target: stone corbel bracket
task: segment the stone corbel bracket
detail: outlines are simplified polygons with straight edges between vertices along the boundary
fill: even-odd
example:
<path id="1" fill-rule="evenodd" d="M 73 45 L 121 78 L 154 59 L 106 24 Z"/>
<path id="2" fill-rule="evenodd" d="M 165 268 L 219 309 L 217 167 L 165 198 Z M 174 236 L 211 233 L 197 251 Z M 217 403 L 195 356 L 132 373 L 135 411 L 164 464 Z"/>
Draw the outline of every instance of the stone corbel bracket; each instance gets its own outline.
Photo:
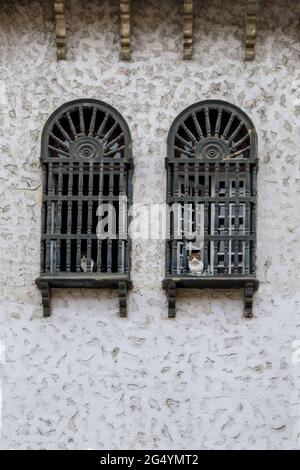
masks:
<path id="1" fill-rule="evenodd" d="M 245 27 L 245 60 L 248 61 L 253 60 L 255 56 L 255 51 L 257 32 L 257 20 L 258 0 L 247 0 L 246 22 Z"/>
<path id="2" fill-rule="evenodd" d="M 100 289 L 104 288 L 117 290 L 119 302 L 119 317 L 127 317 L 127 305 L 128 289 L 132 288 L 132 283 L 130 280 L 128 275 L 123 275 L 100 273 L 91 273 L 88 275 L 85 273 L 43 273 L 35 281 L 42 294 L 43 315 L 48 318 L 51 314 L 51 288 L 72 288 Z"/>
<path id="3" fill-rule="evenodd" d="M 127 284 L 124 282 L 120 282 L 118 287 L 119 297 L 119 316 L 125 318 L 123 317 L 127 317 Z"/>
<path id="4" fill-rule="evenodd" d="M 51 294 L 50 287 L 48 282 L 39 282 L 38 285 L 42 295 L 43 316 L 48 318 L 51 314 Z M 127 288 L 127 284 L 124 282 L 120 282 L 118 286 L 119 300 L 119 316 L 125 318 L 127 317 L 127 297 L 128 293 Z"/>
<path id="5" fill-rule="evenodd" d="M 131 0 L 120 0 L 120 44 L 121 48 L 120 53 L 120 58 L 123 60 L 130 60 L 131 56 L 131 20 L 130 16 L 131 10 Z"/>
<path id="6" fill-rule="evenodd" d="M 175 318 L 176 316 L 176 283 L 174 282 L 170 282 L 168 286 L 167 292 L 168 306 L 168 318 Z"/>
<path id="7" fill-rule="evenodd" d="M 65 8 L 65 0 L 54 0 L 54 6 L 56 29 L 56 45 L 57 59 L 62 60 L 66 59 L 66 31 Z"/>
<path id="8" fill-rule="evenodd" d="M 250 283 L 246 283 L 244 291 L 244 314 L 246 318 L 252 318 L 253 316 L 253 298 L 255 287 L 253 283 L 249 282 Z"/>
<path id="9" fill-rule="evenodd" d="M 51 315 L 50 304 L 50 299 L 51 295 L 49 283 L 47 282 L 40 282 L 38 285 L 38 286 L 41 291 L 42 297 L 43 315 L 44 317 L 48 317 Z"/>
<path id="10" fill-rule="evenodd" d="M 188 60 L 192 59 L 193 51 L 193 21 L 194 17 L 193 4 L 193 0 L 183 0 L 183 58 Z"/>
<path id="11" fill-rule="evenodd" d="M 244 288 L 244 316 L 247 318 L 253 318 L 253 299 L 254 293 L 258 287 L 259 283 L 255 278 L 253 279 L 248 278 L 246 279 L 235 277 L 218 277 L 214 278 L 202 277 L 204 278 L 196 277 L 177 277 L 173 278 L 167 278 L 163 280 L 163 286 L 166 291 L 168 304 L 168 318 L 176 318 L 176 311 L 177 289 L 184 288 L 208 289 L 212 288 L 223 289 L 237 289 Z"/>

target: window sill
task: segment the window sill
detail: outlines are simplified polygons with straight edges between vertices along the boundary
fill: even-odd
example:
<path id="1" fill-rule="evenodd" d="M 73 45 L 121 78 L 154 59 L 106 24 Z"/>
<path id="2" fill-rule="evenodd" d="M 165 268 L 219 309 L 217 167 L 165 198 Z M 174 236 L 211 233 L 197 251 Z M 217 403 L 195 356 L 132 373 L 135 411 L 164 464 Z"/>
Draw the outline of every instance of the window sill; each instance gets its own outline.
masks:
<path id="1" fill-rule="evenodd" d="M 42 274 L 35 280 L 36 284 L 42 293 L 43 312 L 44 316 L 51 316 L 50 305 L 51 288 L 85 288 L 98 289 L 102 288 L 113 289 L 118 289 L 120 313 L 120 317 L 127 317 L 127 291 L 132 287 L 132 283 L 128 274 L 122 274 L 92 273 L 81 273 L 48 273 Z"/>
<path id="2" fill-rule="evenodd" d="M 173 319 L 176 315 L 176 288 L 219 289 L 237 289 L 244 288 L 245 298 L 244 312 L 246 317 L 250 318 L 253 316 L 252 311 L 253 295 L 254 291 L 258 289 L 259 281 L 253 276 L 228 275 L 226 276 L 196 276 L 185 274 L 187 275 L 175 275 L 166 277 L 163 281 L 163 287 L 166 289 L 168 298 L 168 316 Z"/>

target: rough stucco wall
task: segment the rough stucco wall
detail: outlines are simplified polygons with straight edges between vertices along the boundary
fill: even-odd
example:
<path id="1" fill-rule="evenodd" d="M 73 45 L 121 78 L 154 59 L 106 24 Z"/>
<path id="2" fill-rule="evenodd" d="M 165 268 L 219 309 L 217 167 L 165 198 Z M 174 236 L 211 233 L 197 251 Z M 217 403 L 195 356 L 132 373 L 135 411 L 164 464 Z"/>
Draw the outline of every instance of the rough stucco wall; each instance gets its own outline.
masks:
<path id="1" fill-rule="evenodd" d="M 245 64 L 243 60 L 243 2 L 227 0 L 196 0 L 194 61 L 184 62 L 181 58 L 181 37 L 180 2 L 155 0 L 134 2 L 133 27 L 133 60 L 129 63 L 119 62 L 117 1 L 68 0 L 68 61 L 56 63 L 51 1 L 0 1 L 0 26 L 2 103 L 0 109 L 0 258 L 0 339 L 5 350 L 1 357 L 2 419 L 1 448 L 96 448 L 218 448 L 297 448 L 299 428 L 299 366 L 293 360 L 293 341 L 300 339 L 300 256 L 300 165 L 299 84 L 299 30 L 300 4 L 296 1 L 262 1 L 256 61 Z M 156 242 L 134 242 L 132 276 L 135 287 L 129 296 L 129 319 L 119 319 L 116 294 L 108 291 L 53 291 L 51 319 L 43 319 L 40 294 L 34 283 L 39 270 L 40 209 L 41 200 L 40 138 L 43 125 L 50 113 L 66 101 L 81 97 L 99 98 L 116 107 L 127 120 L 132 132 L 135 163 L 134 201 L 143 203 L 165 202 L 165 179 L 164 162 L 167 132 L 172 121 L 181 110 L 195 101 L 210 98 L 225 99 L 243 108 L 255 123 L 259 138 L 258 278 L 262 281 L 254 303 L 255 319 L 242 319 L 242 292 L 195 291 L 178 293 L 178 318 L 168 321 L 165 295 L 160 286 L 164 271 L 164 243 Z"/>

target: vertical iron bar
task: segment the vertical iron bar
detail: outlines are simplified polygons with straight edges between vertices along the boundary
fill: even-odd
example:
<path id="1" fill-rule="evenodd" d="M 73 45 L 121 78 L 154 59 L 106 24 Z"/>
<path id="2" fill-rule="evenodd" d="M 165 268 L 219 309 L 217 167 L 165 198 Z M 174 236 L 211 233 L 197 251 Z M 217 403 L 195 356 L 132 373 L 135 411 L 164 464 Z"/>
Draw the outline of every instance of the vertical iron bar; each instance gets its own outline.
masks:
<path id="1" fill-rule="evenodd" d="M 189 192 L 190 188 L 189 183 L 189 165 L 190 164 L 186 163 L 184 165 L 184 196 L 189 196 Z"/>
<path id="2" fill-rule="evenodd" d="M 79 170 L 78 191 L 78 204 L 77 225 L 77 252 L 76 271 L 79 272 L 81 271 L 81 246 L 82 224 L 82 208 L 83 202 L 82 204 L 83 188 L 83 164 L 81 161 L 79 164 Z"/>
<path id="3" fill-rule="evenodd" d="M 178 176 L 179 166 L 177 162 L 176 162 L 174 166 L 173 185 L 173 203 L 176 203 L 176 209 L 177 213 L 175 215 L 173 210 L 172 213 L 172 257 L 171 266 L 172 274 L 178 274 L 177 269 L 177 245 L 178 243 L 176 238 L 175 237 L 175 228 L 178 233 L 178 228 L 177 226 L 179 222 L 178 217 L 178 211 L 177 207 L 178 201 L 177 202 L 178 194 Z"/>
<path id="4" fill-rule="evenodd" d="M 204 209 L 204 271 L 207 272 L 208 268 L 208 261 L 209 252 L 208 254 L 209 243 L 208 239 L 209 219 L 209 174 L 210 170 L 209 163 L 205 163 L 204 170 L 204 194 L 205 198 Z"/>
<path id="5" fill-rule="evenodd" d="M 56 222 L 57 220 L 57 235 L 61 235 L 62 213 L 62 196 L 63 174 L 63 165 L 60 161 L 58 171 L 58 190 L 57 194 L 58 196 Z M 56 271 L 58 272 L 60 271 L 61 257 L 61 241 L 60 237 L 57 238 L 56 255 Z"/>
<path id="6" fill-rule="evenodd" d="M 167 221 L 166 242 L 166 275 L 170 275 L 172 270 L 171 261 L 171 240 L 170 242 L 171 234 L 173 233 L 172 229 L 171 220 L 171 211 L 169 210 L 166 217 L 168 217 Z M 170 209 L 171 205 L 172 191 L 172 171 L 170 163 L 168 163 L 167 166 L 167 197 L 168 209 Z"/>
<path id="7" fill-rule="evenodd" d="M 102 241 L 101 234 L 97 233 L 97 272 L 101 272 L 102 267 Z M 100 163 L 99 174 L 99 186 L 98 201 L 99 207 L 101 203 L 102 205 L 103 189 L 103 162 Z"/>
<path id="8" fill-rule="evenodd" d="M 197 231 L 202 230 L 202 228 L 199 224 L 199 222 L 198 218 L 200 215 L 200 205 L 198 200 L 199 196 L 199 162 L 196 162 L 194 166 L 194 207 L 195 221 L 195 225 L 194 229 L 197 233 L 196 237 L 202 235 Z"/>
<path id="9" fill-rule="evenodd" d="M 256 208 L 257 186 L 257 167 L 256 162 L 252 167 L 252 196 L 254 200 L 254 201 L 251 206 L 251 233 L 252 237 L 251 248 L 251 268 L 250 272 L 251 274 L 255 274 L 256 268 Z"/>
<path id="10" fill-rule="evenodd" d="M 128 165 L 128 168 L 124 176 L 125 176 L 124 181 L 124 192 L 125 196 L 127 193 L 127 210 L 129 211 L 131 207 L 132 201 L 132 179 L 133 169 L 132 167 Z M 131 243 L 128 237 L 127 224 L 131 223 L 131 218 L 127 219 L 129 220 L 126 219 L 126 237 L 124 253 L 125 263 L 125 273 L 128 274 L 130 265 L 129 256 L 130 243 Z"/>
<path id="11" fill-rule="evenodd" d="M 174 240 L 174 234 L 173 232 L 172 249 L 173 253 L 172 254 L 172 274 L 179 274 L 177 271 L 177 246 L 178 242 L 175 238 Z"/>
<path id="12" fill-rule="evenodd" d="M 215 163 L 215 203 L 214 208 L 215 206 L 214 229 L 214 236 L 216 237 L 219 233 L 219 182 L 220 178 L 219 175 L 220 167 L 219 163 Z M 213 267 L 213 271 L 215 275 L 218 274 L 218 240 L 214 239 L 214 254 Z"/>
<path id="13" fill-rule="evenodd" d="M 187 272 L 187 267 L 186 244 L 186 240 L 189 239 L 190 227 L 191 220 L 190 207 L 190 202 L 185 201 L 184 204 L 184 235 L 182 253 L 183 264 L 182 269 L 183 267 L 183 273 Z M 189 181 L 189 165 L 188 163 L 184 163 L 184 195 L 185 197 L 189 197 L 189 192 L 190 188 Z"/>
<path id="14" fill-rule="evenodd" d="M 50 272 L 50 267 L 52 263 L 50 258 L 51 248 L 51 237 L 52 215 L 52 202 L 49 198 L 47 201 L 47 229 L 46 250 L 46 272 Z M 48 196 L 49 197 L 53 195 L 53 164 L 50 162 L 48 166 L 48 188 L 47 192 Z"/>
<path id="15" fill-rule="evenodd" d="M 186 245 L 187 244 L 183 243 L 182 254 L 183 264 L 182 268 L 183 266 L 183 273 L 186 274 L 187 272 L 188 261 L 187 258 L 187 252 Z"/>
<path id="16" fill-rule="evenodd" d="M 194 190 L 195 198 L 198 198 L 199 196 L 199 164 L 197 161 L 195 164 L 195 169 L 194 186 Z"/>
<path id="17" fill-rule="evenodd" d="M 108 237 L 107 244 L 107 273 L 111 273 L 112 271 L 112 240 L 109 238 Z"/>
<path id="18" fill-rule="evenodd" d="M 229 164 L 227 161 L 225 164 L 225 209 L 224 232 L 225 237 L 224 244 L 224 274 L 228 274 L 229 272 L 229 203 L 230 187 Z"/>
<path id="19" fill-rule="evenodd" d="M 92 199 L 93 193 L 93 162 L 89 162 L 89 169 L 88 190 L 88 197 L 89 195 L 88 203 L 88 207 L 87 228 L 87 271 L 90 272 L 92 271 L 92 260 L 91 255 L 92 241 L 91 237 L 92 231 L 92 219 L 93 203 Z"/>
<path id="20" fill-rule="evenodd" d="M 69 169 L 68 190 L 68 198 L 67 211 L 68 209 L 67 218 L 67 243 L 66 264 L 66 271 L 69 272 L 71 271 L 71 243 L 72 221 L 72 205 L 73 203 L 71 197 L 72 199 L 73 191 L 73 173 L 74 169 L 72 161 L 69 165 Z"/>
<path id="21" fill-rule="evenodd" d="M 109 197 L 112 197 L 114 194 L 114 164 L 112 163 L 110 163 L 109 170 Z"/>
<path id="22" fill-rule="evenodd" d="M 171 212 L 172 211 L 168 210 L 167 215 L 167 220 L 166 241 L 166 273 L 167 275 L 171 274 L 171 255 L 170 238 L 172 233 L 171 220 Z M 167 165 L 167 200 L 168 208 L 169 210 L 171 206 L 172 190 L 172 176 L 171 167 L 169 163 Z"/>
<path id="23" fill-rule="evenodd" d="M 123 240 L 118 239 L 118 273 L 124 273 L 124 261 L 123 257 L 124 251 L 124 244 Z"/>
<path id="24" fill-rule="evenodd" d="M 239 163 L 235 163 L 235 194 L 234 217 L 234 232 L 236 236 L 239 234 L 240 228 L 239 224 L 240 210 L 241 207 L 240 202 L 240 174 Z M 237 239 L 233 242 L 234 244 L 234 273 L 237 274 L 239 269 L 239 253 L 238 255 L 239 249 L 239 240 Z"/>
<path id="25" fill-rule="evenodd" d="M 120 164 L 119 183 L 119 201 L 118 205 L 119 213 L 118 241 L 118 273 L 124 273 L 124 259 L 125 239 L 124 241 L 125 234 L 124 232 L 126 221 L 125 219 L 126 215 L 124 212 L 125 207 L 122 199 L 124 198 L 124 161 L 122 160 Z M 126 211 L 127 213 L 127 206 Z"/>
<path id="26" fill-rule="evenodd" d="M 250 254 L 250 243 L 249 239 L 250 233 L 250 194 L 251 196 L 250 189 L 250 164 L 248 160 L 245 165 L 245 194 L 246 198 L 245 211 L 245 234 L 246 238 L 245 245 L 245 255 L 244 274 L 249 274 Z"/>
<path id="27" fill-rule="evenodd" d="M 175 217 L 174 213 L 172 214 L 173 220 L 172 241 L 172 273 L 174 274 L 178 274 L 177 269 L 178 262 L 177 257 L 178 253 L 177 252 L 178 241 L 174 238 L 175 236 Z M 179 181 L 178 176 L 179 168 L 179 164 L 176 162 L 174 166 L 174 170 L 173 189 L 173 193 L 174 197 L 173 201 L 178 204 L 178 199 L 177 201 L 179 190 Z M 176 224 L 178 224 L 179 220 L 176 220 Z M 178 217 L 178 212 L 176 215 L 177 219 Z"/>
<path id="28" fill-rule="evenodd" d="M 47 168 L 45 164 L 44 163 L 42 167 L 43 175 L 43 196 L 42 203 L 41 220 L 41 231 L 44 236 L 46 233 L 46 221 L 47 209 L 46 211 L 47 203 L 45 202 L 45 198 L 47 194 Z M 41 245 L 40 266 L 40 271 L 41 273 L 45 272 L 45 251 L 46 241 L 45 239 L 41 239 Z"/>
<path id="29" fill-rule="evenodd" d="M 124 162 L 123 159 L 120 163 L 120 167 L 119 182 L 119 196 L 124 196 L 125 192 L 124 194 Z"/>
<path id="30" fill-rule="evenodd" d="M 167 275 L 170 275 L 171 273 L 171 243 L 168 239 L 166 242 L 166 254 L 167 262 L 166 260 Z"/>
<path id="31" fill-rule="evenodd" d="M 168 203 L 169 203 L 172 196 L 172 179 L 171 168 L 169 164 L 167 166 L 167 193 Z"/>
<path id="32" fill-rule="evenodd" d="M 178 196 L 178 190 L 179 192 L 178 184 L 178 180 L 179 164 L 176 162 L 174 166 L 174 173 L 173 188 L 173 192 L 174 198 L 177 198 Z M 175 200 L 174 202 L 176 202 Z"/>
<path id="33" fill-rule="evenodd" d="M 112 272 L 112 229 L 112 225 L 114 218 L 112 218 L 113 212 L 115 209 L 114 205 L 113 207 L 114 184 L 114 164 L 110 162 L 109 169 L 109 198 L 108 196 L 109 204 L 108 222 L 109 226 L 108 229 L 107 252 L 107 272 L 110 273 Z"/>

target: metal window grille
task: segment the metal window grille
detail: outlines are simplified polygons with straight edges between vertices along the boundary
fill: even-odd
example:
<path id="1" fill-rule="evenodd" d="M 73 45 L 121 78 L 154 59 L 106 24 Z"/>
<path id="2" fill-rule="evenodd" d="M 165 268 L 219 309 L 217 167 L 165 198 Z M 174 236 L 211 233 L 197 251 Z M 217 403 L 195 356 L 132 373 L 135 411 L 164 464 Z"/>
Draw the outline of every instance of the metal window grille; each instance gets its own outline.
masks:
<path id="1" fill-rule="evenodd" d="M 43 134 L 42 153 L 41 157 L 44 177 L 43 186 L 41 250 L 41 273 L 73 273 L 88 272 L 111 273 L 129 273 L 129 244 L 126 231 L 120 229 L 119 213 L 125 216 L 131 199 L 131 144 L 129 130 L 123 118 L 110 106 L 94 100 L 80 100 L 65 105 L 56 112 L 47 123 Z M 116 220 L 115 234 L 108 232 L 105 239 L 98 234 L 99 213 L 98 209 L 103 203 L 115 208 Z"/>
<path id="2" fill-rule="evenodd" d="M 257 162 L 257 139 L 254 127 L 247 115 L 238 108 L 228 103 L 209 100 L 192 106 L 183 112 L 175 121 L 170 131 L 168 141 L 168 156 L 166 160 L 167 174 L 167 201 L 170 208 L 175 204 L 180 206 L 181 210 L 171 211 L 171 236 L 167 242 L 166 257 L 166 276 L 191 276 L 188 257 L 191 252 L 198 251 L 203 263 L 203 270 L 197 276 L 213 277 L 244 276 L 255 275 L 256 241 L 256 184 Z M 183 213 L 186 206 L 191 226 L 198 228 L 199 246 L 189 239 L 183 229 L 181 240 L 175 229 L 179 223 L 174 214 Z M 197 211 L 201 214 L 199 228 L 196 219 Z"/>
<path id="3" fill-rule="evenodd" d="M 119 295 L 120 316 L 127 316 L 127 289 L 131 287 L 130 274 L 130 244 L 127 227 L 127 215 L 132 199 L 132 189 L 131 185 L 133 168 L 131 150 L 131 138 L 129 129 L 124 119 L 114 108 L 100 101 L 89 99 L 74 101 L 66 104 L 53 113 L 45 125 L 42 138 L 43 197 L 42 203 L 41 252 L 40 277 L 35 281 L 42 293 L 44 316 L 50 316 L 50 287 L 78 287 L 97 288 L 106 287 L 118 289 Z"/>

